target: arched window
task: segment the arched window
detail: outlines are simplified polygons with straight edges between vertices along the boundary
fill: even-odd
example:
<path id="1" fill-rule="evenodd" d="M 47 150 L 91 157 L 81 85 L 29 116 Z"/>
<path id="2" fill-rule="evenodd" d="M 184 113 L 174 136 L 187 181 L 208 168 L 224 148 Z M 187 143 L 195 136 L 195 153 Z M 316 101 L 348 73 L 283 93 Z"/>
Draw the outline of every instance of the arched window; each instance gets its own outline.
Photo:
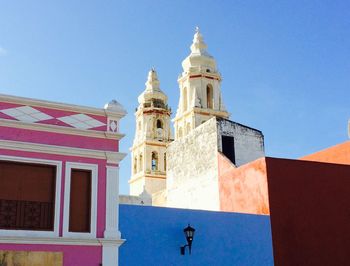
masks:
<path id="1" fill-rule="evenodd" d="M 142 152 L 139 157 L 139 171 L 142 171 L 143 169 L 143 157 Z"/>
<path id="2" fill-rule="evenodd" d="M 154 171 L 158 170 L 158 156 L 157 152 L 152 152 L 152 158 L 151 162 L 152 170 Z"/>
<path id="3" fill-rule="evenodd" d="M 163 124 L 161 120 L 159 118 L 156 123 L 157 130 L 159 128 L 163 129 L 161 128 L 163 128 Z"/>
<path id="4" fill-rule="evenodd" d="M 181 138 L 183 134 L 182 133 L 182 128 L 181 126 L 178 130 L 178 138 Z"/>
<path id="5" fill-rule="evenodd" d="M 207 108 L 208 108 L 212 109 L 213 107 L 213 89 L 211 85 L 209 83 L 206 88 L 207 102 Z"/>
<path id="6" fill-rule="evenodd" d="M 137 158 L 135 155 L 134 159 L 133 172 L 135 175 L 137 172 Z"/>
<path id="7" fill-rule="evenodd" d="M 187 90 L 186 86 L 183 90 L 183 110 L 184 112 L 187 111 Z"/>
<path id="8" fill-rule="evenodd" d="M 190 123 L 187 123 L 186 128 L 186 134 L 188 134 L 190 132 L 191 128 Z"/>
<path id="9" fill-rule="evenodd" d="M 166 153 L 164 153 L 164 171 L 166 171 L 166 162 L 167 164 L 166 157 Z"/>

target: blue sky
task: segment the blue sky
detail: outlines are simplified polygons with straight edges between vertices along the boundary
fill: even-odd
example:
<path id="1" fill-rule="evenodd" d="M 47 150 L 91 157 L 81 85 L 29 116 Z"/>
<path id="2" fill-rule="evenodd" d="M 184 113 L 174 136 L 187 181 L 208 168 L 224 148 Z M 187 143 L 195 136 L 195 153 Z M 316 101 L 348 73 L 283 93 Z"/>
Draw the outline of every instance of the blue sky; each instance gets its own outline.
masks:
<path id="1" fill-rule="evenodd" d="M 120 125 L 126 136 L 121 143 L 121 151 L 128 152 L 134 135 L 134 111 L 137 104 L 137 96 L 143 91 L 148 71 L 152 67 L 156 67 L 163 91 L 169 96 L 169 103 L 173 110 L 177 108 L 179 93 L 177 78 L 181 71 L 181 62 L 189 53 L 195 26 L 200 27 L 209 51 L 216 59 L 223 78 L 222 87 L 223 98 L 232 120 L 262 130 L 265 136 L 266 155 L 275 157 L 296 158 L 347 140 L 347 123 L 350 116 L 350 1 L 188 1 L 0 1 L 0 93 L 99 107 L 115 97 L 129 112 Z M 130 158 L 128 157 L 121 163 L 121 193 L 128 193 L 128 181 L 130 174 Z"/>

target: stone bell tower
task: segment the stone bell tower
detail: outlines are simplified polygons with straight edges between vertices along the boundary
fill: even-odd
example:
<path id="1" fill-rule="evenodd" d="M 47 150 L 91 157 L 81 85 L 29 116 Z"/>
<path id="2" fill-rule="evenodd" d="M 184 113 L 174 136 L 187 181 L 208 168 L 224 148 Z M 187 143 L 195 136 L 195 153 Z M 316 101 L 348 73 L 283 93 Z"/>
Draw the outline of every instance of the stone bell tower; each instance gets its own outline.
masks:
<path id="1" fill-rule="evenodd" d="M 171 111 L 167 104 L 167 96 L 161 91 L 159 82 L 156 71 L 153 68 L 149 73 L 144 92 L 138 98 L 139 105 L 135 112 L 136 120 L 136 130 L 133 145 L 131 149 L 132 171 L 131 179 L 129 180 L 130 188 L 130 195 L 138 196 L 143 193 L 151 194 L 166 188 L 166 145 L 171 141 L 170 120 Z"/>
<path id="2" fill-rule="evenodd" d="M 183 71 L 178 80 L 180 91 L 180 98 L 176 115 L 174 119 L 175 139 L 181 138 L 193 129 L 205 122 L 212 117 L 228 118 L 229 115 L 224 106 L 221 93 L 221 76 L 217 69 L 215 60 L 207 51 L 207 45 L 204 43 L 203 38 L 197 26 L 191 47 L 191 52 L 189 56 L 185 58 L 182 63 Z"/>

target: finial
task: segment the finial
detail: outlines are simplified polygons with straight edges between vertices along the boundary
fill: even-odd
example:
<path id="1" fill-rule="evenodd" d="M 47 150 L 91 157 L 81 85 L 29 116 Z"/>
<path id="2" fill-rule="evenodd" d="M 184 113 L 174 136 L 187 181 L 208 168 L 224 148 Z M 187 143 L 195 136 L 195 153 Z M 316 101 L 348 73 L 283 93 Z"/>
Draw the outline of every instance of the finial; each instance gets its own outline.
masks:
<path id="1" fill-rule="evenodd" d="M 155 72 L 156 71 L 154 65 L 151 69 L 152 72 Z"/>
<path id="2" fill-rule="evenodd" d="M 196 33 L 199 33 L 200 31 L 199 27 L 197 25 L 195 28 Z"/>

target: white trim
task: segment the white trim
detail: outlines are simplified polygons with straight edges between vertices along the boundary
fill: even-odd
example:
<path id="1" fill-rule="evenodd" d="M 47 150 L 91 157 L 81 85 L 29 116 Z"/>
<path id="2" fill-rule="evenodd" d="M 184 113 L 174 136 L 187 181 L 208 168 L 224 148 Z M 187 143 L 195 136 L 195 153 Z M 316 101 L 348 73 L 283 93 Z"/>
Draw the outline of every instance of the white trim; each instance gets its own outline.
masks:
<path id="1" fill-rule="evenodd" d="M 114 245 L 118 247 L 126 241 L 123 239 L 118 239 L 108 240 L 99 238 L 95 239 L 77 238 L 73 238 L 51 237 L 9 237 L 5 236 L 0 238 L 0 243 L 9 244 L 41 244 L 64 245 L 72 245 L 95 246 Z"/>
<path id="2" fill-rule="evenodd" d="M 115 166 L 108 166 L 107 164 L 106 169 L 106 224 L 104 234 L 105 239 L 120 239 L 121 235 L 118 229 L 119 213 L 119 167 Z"/>
<path id="3" fill-rule="evenodd" d="M 91 130 L 87 130 L 62 126 L 53 125 L 49 124 L 31 123 L 22 121 L 12 120 L 0 118 L 1 126 L 5 126 L 10 127 L 24 129 L 41 131 L 57 133 L 90 137 L 100 138 L 111 139 L 119 140 L 125 136 L 125 134 L 121 134 L 116 132 L 110 132 Z"/>
<path id="4" fill-rule="evenodd" d="M 96 108 L 71 104 L 67 104 L 56 102 L 35 99 L 8 95 L 2 94 L 0 94 L 0 101 L 8 102 L 17 104 L 21 104 L 33 106 L 43 107 L 61 110 L 67 111 L 71 111 L 79 113 L 91 114 L 96 115 L 106 116 L 106 111 L 103 109 Z M 121 112 L 110 110 L 108 110 L 109 115 L 112 115 L 116 117 L 121 118 L 125 116 L 126 114 L 125 112 Z"/>
<path id="5" fill-rule="evenodd" d="M 47 160 L 30 158 L 24 157 L 20 157 L 0 155 L 0 160 L 19 162 L 26 163 L 32 163 L 50 165 L 56 166 L 56 178 L 55 199 L 54 222 L 54 231 L 18 230 L 12 230 L 0 229 L 0 233 L 1 239 L 5 236 L 28 237 L 58 237 L 59 233 L 60 206 L 61 185 L 62 167 L 62 161 Z"/>
<path id="6" fill-rule="evenodd" d="M 20 150 L 23 151 L 44 153 L 51 154 L 56 154 L 68 156 L 75 156 L 92 158 L 99 159 L 107 159 L 109 163 L 119 163 L 127 154 L 117 152 L 96 150 L 79 148 L 43 144 L 24 142 L 5 140 L 0 140 L 0 149 Z"/>
<path id="7" fill-rule="evenodd" d="M 70 162 L 66 162 L 65 182 L 64 203 L 63 226 L 63 237 L 82 238 L 96 238 L 97 216 L 97 191 L 98 169 L 98 165 L 94 164 L 90 164 Z M 87 233 L 69 232 L 69 211 L 70 195 L 71 173 L 71 169 L 77 169 L 90 170 L 91 172 L 92 183 L 91 190 L 91 207 L 90 228 L 91 232 Z"/>

